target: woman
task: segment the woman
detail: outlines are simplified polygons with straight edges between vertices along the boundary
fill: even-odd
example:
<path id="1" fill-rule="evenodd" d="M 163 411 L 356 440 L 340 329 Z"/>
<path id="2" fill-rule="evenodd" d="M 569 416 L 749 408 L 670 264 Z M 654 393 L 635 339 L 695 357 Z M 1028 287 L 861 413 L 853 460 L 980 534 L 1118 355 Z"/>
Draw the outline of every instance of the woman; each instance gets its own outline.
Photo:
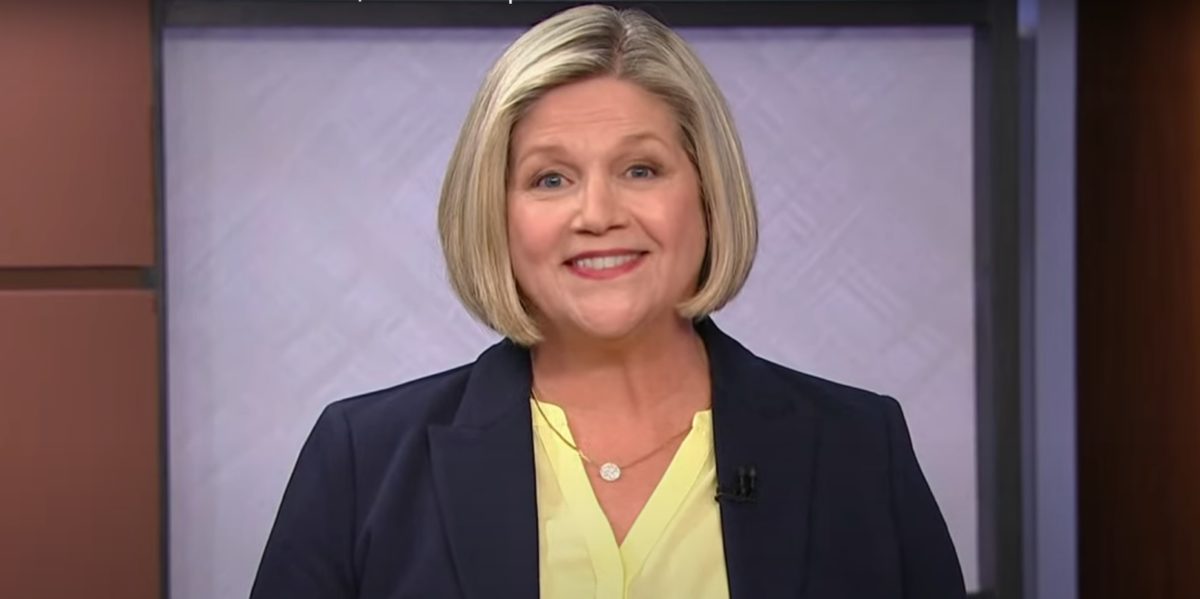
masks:
<path id="1" fill-rule="evenodd" d="M 589 5 L 565 11 L 531 29 L 510 47 L 489 72 L 470 110 L 445 178 L 438 219 L 453 288 L 473 315 L 506 337 L 469 365 L 327 407 L 301 453 L 260 565 L 253 598 L 550 597 L 713 598 L 838 597 L 938 599 L 964 596 L 962 577 L 947 529 L 915 459 L 899 407 L 894 400 L 811 377 L 758 358 L 720 331 L 707 316 L 735 296 L 749 273 L 756 246 L 756 216 L 747 171 L 726 105 L 708 73 L 680 37 L 643 13 Z"/>

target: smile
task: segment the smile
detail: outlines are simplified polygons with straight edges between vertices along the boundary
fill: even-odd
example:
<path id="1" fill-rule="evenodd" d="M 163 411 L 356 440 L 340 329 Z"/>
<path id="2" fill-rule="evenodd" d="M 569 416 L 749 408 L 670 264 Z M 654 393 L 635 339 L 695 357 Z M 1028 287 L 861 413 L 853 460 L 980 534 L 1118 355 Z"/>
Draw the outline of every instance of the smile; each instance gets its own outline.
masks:
<path id="1" fill-rule="evenodd" d="M 640 254 L 624 254 L 626 255 L 585 258 L 574 260 L 571 264 L 577 267 L 595 270 L 609 269 L 624 265 L 638 258 Z"/>
<path id="2" fill-rule="evenodd" d="M 640 252 L 631 252 L 619 254 L 582 257 L 570 260 L 566 264 L 574 274 L 588 278 L 599 279 L 612 278 L 628 272 L 639 266 L 645 254 Z"/>

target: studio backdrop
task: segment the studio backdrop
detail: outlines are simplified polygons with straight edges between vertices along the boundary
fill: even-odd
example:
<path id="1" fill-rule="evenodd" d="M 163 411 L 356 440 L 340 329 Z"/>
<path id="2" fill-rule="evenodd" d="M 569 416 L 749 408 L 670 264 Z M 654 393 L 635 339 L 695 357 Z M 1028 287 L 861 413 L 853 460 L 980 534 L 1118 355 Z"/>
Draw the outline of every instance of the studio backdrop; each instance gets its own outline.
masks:
<path id="1" fill-rule="evenodd" d="M 468 104 L 487 67 L 520 32 L 512 29 L 166 28 L 163 39 L 164 148 L 168 319 L 170 578 L 171 599 L 245 597 L 298 450 L 323 406 L 334 400 L 392 385 L 470 361 L 497 336 L 470 319 L 449 290 L 436 233 L 436 205 L 441 179 Z M 745 148 L 759 204 L 762 238 L 758 259 L 743 294 L 713 318 L 752 351 L 793 368 L 898 397 L 904 408 L 920 461 L 949 524 L 970 589 L 978 589 L 978 532 L 972 89 L 972 30 L 967 28 L 682 29 L 728 96 Z"/>

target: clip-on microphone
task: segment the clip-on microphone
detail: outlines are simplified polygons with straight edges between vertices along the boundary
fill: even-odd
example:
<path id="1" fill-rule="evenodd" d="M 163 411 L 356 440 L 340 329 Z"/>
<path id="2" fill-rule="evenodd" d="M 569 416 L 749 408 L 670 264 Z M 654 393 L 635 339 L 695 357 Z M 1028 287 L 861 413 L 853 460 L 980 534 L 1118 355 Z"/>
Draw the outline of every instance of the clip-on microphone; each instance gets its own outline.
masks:
<path id="1" fill-rule="evenodd" d="M 718 501 L 729 501 L 737 503 L 753 503 L 756 499 L 756 469 L 752 466 L 747 467 L 738 467 L 736 485 L 731 489 L 727 487 L 723 488 L 719 486 L 717 492 L 715 499 Z"/>

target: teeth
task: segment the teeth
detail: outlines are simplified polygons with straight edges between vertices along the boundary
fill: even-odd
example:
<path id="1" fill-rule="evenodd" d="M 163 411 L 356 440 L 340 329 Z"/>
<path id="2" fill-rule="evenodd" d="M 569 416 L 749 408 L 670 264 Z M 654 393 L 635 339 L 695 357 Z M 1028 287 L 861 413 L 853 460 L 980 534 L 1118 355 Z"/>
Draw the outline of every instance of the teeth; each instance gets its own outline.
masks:
<path id="1" fill-rule="evenodd" d="M 575 260 L 571 263 L 577 267 L 592 270 L 600 270 L 614 268 L 629 263 L 639 256 L 636 254 L 628 254 L 624 255 L 599 257 L 594 257 Z"/>

